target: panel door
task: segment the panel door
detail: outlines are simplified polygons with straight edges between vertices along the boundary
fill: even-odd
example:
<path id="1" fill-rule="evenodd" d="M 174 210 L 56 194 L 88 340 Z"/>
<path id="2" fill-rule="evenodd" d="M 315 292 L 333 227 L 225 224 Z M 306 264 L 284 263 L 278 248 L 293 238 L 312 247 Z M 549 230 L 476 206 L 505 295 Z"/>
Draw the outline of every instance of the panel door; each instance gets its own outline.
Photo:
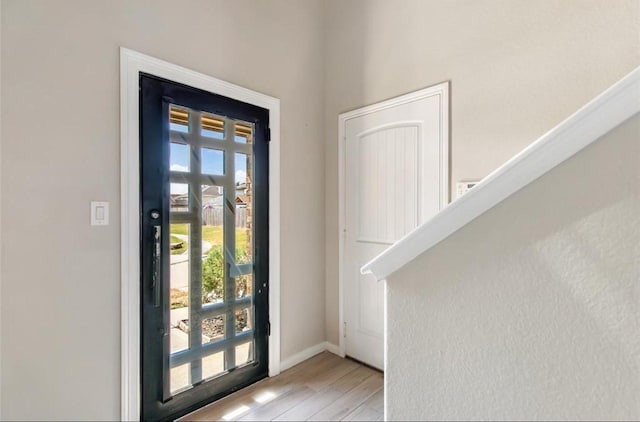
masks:
<path id="1" fill-rule="evenodd" d="M 377 368 L 384 369 L 384 308 L 385 282 L 379 282 L 371 275 L 360 275 L 360 267 L 436 213 L 445 205 L 449 190 L 442 170 L 447 168 L 447 141 L 444 135 L 446 98 L 438 93 L 418 100 L 386 108 L 345 120 L 345 222 L 343 268 L 344 297 L 343 304 L 347 355 Z"/>

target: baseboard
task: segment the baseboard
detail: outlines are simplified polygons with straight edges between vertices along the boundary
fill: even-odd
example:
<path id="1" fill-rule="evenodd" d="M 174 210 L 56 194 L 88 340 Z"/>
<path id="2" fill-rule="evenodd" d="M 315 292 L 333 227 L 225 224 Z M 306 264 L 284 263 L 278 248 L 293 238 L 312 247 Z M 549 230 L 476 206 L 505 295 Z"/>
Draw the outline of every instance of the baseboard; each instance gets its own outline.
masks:
<path id="1" fill-rule="evenodd" d="M 339 346 L 329 342 L 325 342 L 325 350 L 329 351 L 329 352 L 339 356 L 341 357 L 345 357 L 340 353 L 340 349 Z"/>
<path id="2" fill-rule="evenodd" d="M 314 356 L 326 350 L 325 347 L 325 343 L 323 342 L 310 347 L 295 354 L 281 361 L 281 371 L 284 371 Z"/>
<path id="3" fill-rule="evenodd" d="M 294 366 L 307 360 L 316 355 L 325 351 L 328 351 L 333 354 L 340 355 L 339 351 L 339 347 L 331 343 L 327 342 L 322 342 L 310 347 L 295 354 L 281 361 L 280 368 L 281 371 L 284 371 Z"/>

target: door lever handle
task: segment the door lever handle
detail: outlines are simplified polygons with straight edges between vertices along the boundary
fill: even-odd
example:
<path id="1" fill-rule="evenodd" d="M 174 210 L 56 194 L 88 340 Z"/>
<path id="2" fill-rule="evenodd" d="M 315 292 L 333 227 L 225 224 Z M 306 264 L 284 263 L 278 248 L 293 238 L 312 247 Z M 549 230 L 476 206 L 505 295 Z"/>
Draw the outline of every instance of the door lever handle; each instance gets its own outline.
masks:
<path id="1" fill-rule="evenodd" d="M 161 280 L 161 225 L 153 225 L 153 258 L 152 281 L 152 289 L 154 304 L 155 308 L 160 306 Z"/>

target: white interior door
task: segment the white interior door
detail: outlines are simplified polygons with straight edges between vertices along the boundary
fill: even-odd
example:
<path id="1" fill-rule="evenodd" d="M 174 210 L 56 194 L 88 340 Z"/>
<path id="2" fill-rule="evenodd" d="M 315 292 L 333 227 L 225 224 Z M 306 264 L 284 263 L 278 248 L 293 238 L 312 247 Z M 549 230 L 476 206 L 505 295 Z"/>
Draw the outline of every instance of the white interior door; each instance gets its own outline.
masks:
<path id="1" fill-rule="evenodd" d="M 347 355 L 380 369 L 384 369 L 384 282 L 377 282 L 373 276 L 360 274 L 360 267 L 435 214 L 448 202 L 448 84 L 444 83 L 436 86 L 342 115 L 340 119 L 344 136 L 343 201 L 342 208 L 344 213 L 343 226 L 344 243 L 342 261 L 342 283 L 345 351 Z"/>

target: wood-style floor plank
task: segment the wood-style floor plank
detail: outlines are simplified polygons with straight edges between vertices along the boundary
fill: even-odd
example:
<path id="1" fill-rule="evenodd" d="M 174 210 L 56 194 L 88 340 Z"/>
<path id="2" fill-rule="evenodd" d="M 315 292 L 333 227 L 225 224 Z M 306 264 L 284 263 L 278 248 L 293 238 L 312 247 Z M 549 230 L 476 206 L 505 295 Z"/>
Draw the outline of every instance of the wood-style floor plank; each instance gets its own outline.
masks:
<path id="1" fill-rule="evenodd" d="M 181 420 L 190 421 L 234 420 L 254 420 L 259 421 L 282 420 L 381 420 L 383 416 L 383 394 L 382 389 L 383 377 L 381 373 L 351 360 L 341 358 L 328 352 L 324 352 L 274 377 L 263 380 L 186 416 Z"/>
<path id="2" fill-rule="evenodd" d="M 382 388 L 383 380 L 381 374 L 373 374 L 342 396 L 337 400 L 308 419 L 314 421 L 337 421 L 341 420 L 357 408 L 372 395 Z"/>
<path id="3" fill-rule="evenodd" d="M 364 405 L 360 405 L 359 407 L 345 417 L 342 421 L 374 421 L 380 419 L 381 416 L 384 416 L 381 413 L 376 411 L 371 408 Z"/>
<path id="4" fill-rule="evenodd" d="M 384 414 L 384 389 L 380 389 L 379 391 L 372 396 L 366 401 L 362 404 L 373 409 L 380 413 Z"/>
<path id="5" fill-rule="evenodd" d="M 355 370 L 344 376 L 331 385 L 332 388 L 342 393 L 347 393 L 361 383 L 366 379 L 371 376 L 375 374 L 380 374 L 380 373 L 369 368 L 361 365 L 359 365 Z"/>
<path id="6" fill-rule="evenodd" d="M 280 396 L 275 400 L 269 402 L 240 417 L 238 420 L 243 421 L 247 421 L 266 420 L 271 421 L 298 403 L 313 395 L 314 391 L 308 388 L 303 386 L 304 387 L 291 389 L 287 394 Z"/>
<path id="7" fill-rule="evenodd" d="M 343 394 L 330 388 L 329 390 L 316 394 L 299 403 L 275 419 L 277 421 L 306 421 L 312 416 L 339 399 Z"/>

